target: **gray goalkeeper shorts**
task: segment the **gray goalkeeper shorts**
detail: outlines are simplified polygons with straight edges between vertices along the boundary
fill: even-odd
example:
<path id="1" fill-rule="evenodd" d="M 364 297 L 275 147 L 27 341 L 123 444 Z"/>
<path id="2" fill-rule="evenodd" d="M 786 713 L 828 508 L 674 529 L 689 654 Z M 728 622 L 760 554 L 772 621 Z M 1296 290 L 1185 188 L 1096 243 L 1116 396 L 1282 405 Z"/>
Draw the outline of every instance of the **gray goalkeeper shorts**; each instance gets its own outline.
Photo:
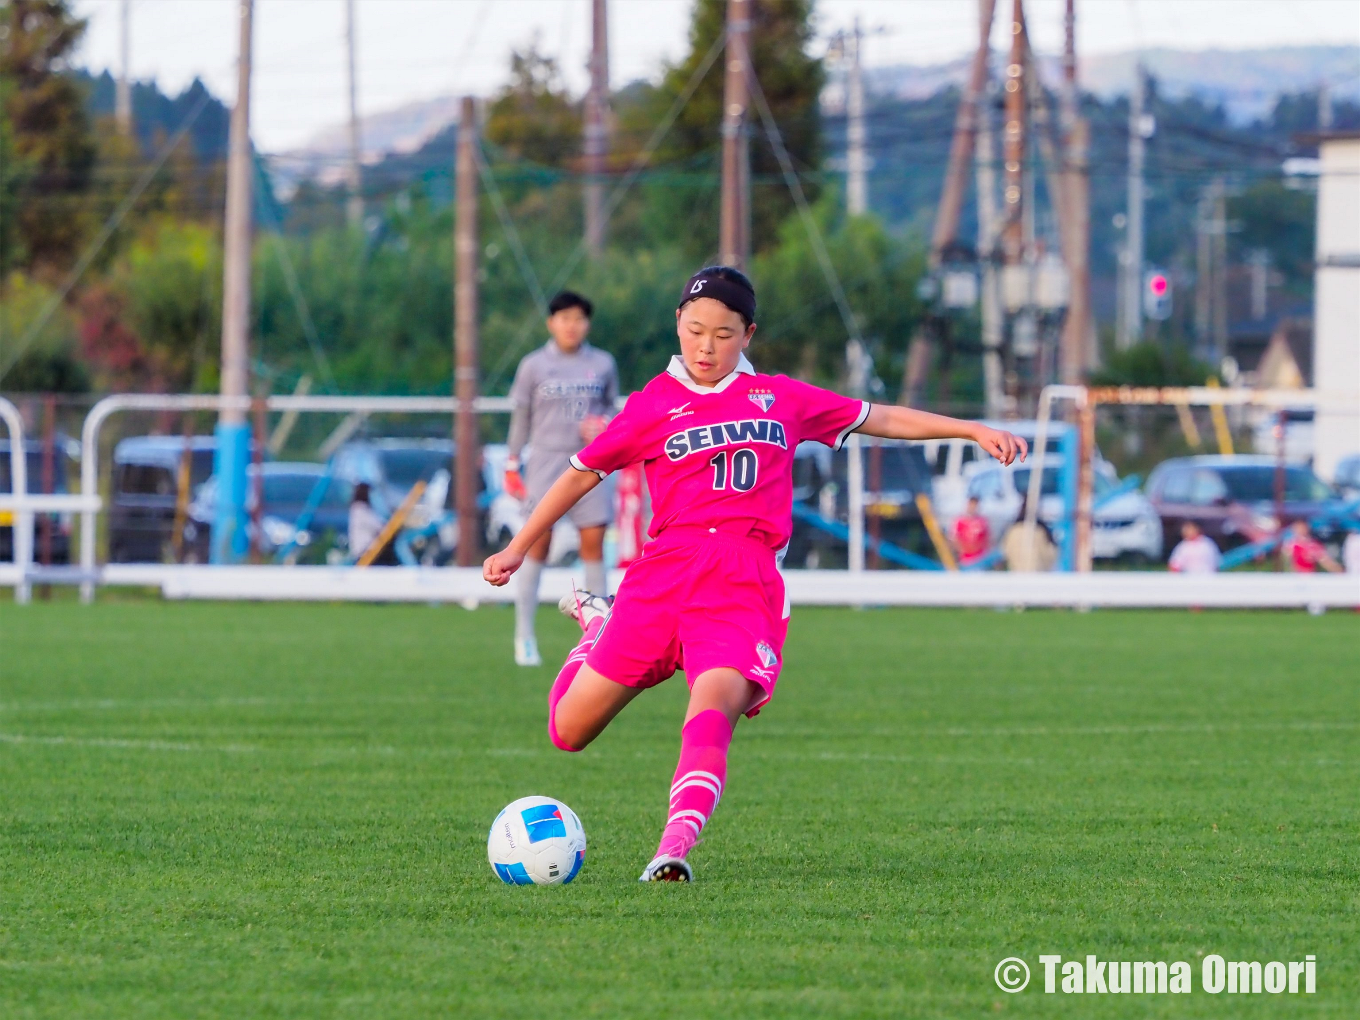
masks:
<path id="1" fill-rule="evenodd" d="M 548 450 L 532 450 L 524 466 L 524 480 L 527 492 L 524 513 L 529 514 L 563 472 L 571 468 L 570 459 L 573 453 Z M 578 528 L 607 526 L 613 518 L 612 505 L 613 483 L 607 478 L 588 493 L 564 516 Z"/>

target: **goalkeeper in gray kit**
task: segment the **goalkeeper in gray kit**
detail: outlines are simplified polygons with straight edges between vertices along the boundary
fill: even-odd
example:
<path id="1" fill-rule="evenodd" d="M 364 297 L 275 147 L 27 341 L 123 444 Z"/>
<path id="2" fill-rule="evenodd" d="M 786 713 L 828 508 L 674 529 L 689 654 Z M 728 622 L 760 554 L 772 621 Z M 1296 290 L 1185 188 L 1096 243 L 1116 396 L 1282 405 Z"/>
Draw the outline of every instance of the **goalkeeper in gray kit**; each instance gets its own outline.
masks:
<path id="1" fill-rule="evenodd" d="M 547 327 L 552 339 L 520 361 L 510 395 L 514 406 L 510 427 L 505 485 L 507 493 L 524 500 L 527 515 L 558 478 L 570 465 L 570 458 L 601 432 L 614 412 L 618 391 L 617 370 L 613 356 L 586 343 L 593 307 L 586 298 L 565 290 L 550 301 Z M 604 532 L 612 517 L 610 489 L 599 485 L 566 514 L 579 531 L 585 590 L 601 595 L 608 594 L 603 556 Z M 514 652 L 517 665 L 540 666 L 534 626 L 541 576 L 552 536 L 544 535 L 529 551 L 517 579 Z M 521 457 L 527 445 L 528 452 L 521 468 Z"/>

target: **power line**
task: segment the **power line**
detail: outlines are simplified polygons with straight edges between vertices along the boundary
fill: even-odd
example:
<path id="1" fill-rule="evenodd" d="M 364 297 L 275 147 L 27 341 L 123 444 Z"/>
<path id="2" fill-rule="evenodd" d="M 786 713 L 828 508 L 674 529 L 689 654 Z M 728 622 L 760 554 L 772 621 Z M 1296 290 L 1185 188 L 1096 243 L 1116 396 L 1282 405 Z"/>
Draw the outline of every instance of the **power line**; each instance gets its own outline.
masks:
<path id="1" fill-rule="evenodd" d="M 163 148 L 156 160 L 144 173 L 107 221 L 78 261 L 61 288 L 50 299 L 0 367 L 0 380 L 8 372 L 32 343 L 73 288 L 157 174 L 172 152 L 187 134 L 194 121 L 208 104 L 211 97 L 205 94 Z"/>
<path id="2" fill-rule="evenodd" d="M 653 130 L 647 144 L 634 160 L 627 174 L 611 191 L 603 208 L 603 217 L 607 222 L 620 203 L 699 86 L 725 44 L 725 35 L 719 34 L 666 114 Z M 489 375 L 490 381 L 498 381 L 511 360 L 522 350 L 536 324 L 530 324 L 512 344 L 507 346 Z M 582 238 L 551 283 L 549 289 L 555 291 L 567 280 L 588 250 L 586 240 Z"/>
<path id="3" fill-rule="evenodd" d="M 767 136 L 783 171 L 783 176 L 798 209 L 823 274 L 835 300 L 851 344 L 847 360 L 853 362 L 864 359 L 863 343 L 855 317 L 849 306 L 844 289 L 831 261 L 819 228 L 813 215 L 767 100 L 756 75 L 752 73 L 749 77 L 750 90 L 764 124 Z M 851 375 L 852 388 L 859 389 L 856 378 L 866 368 L 862 363 L 851 363 L 846 366 Z"/>
<path id="4" fill-rule="evenodd" d="M 529 259 L 518 231 L 511 217 L 501 192 L 486 162 L 480 145 L 475 145 L 473 153 L 481 178 L 486 186 L 494 208 L 515 258 L 522 277 L 541 315 L 546 318 L 548 312 L 548 302 L 537 275 Z"/>

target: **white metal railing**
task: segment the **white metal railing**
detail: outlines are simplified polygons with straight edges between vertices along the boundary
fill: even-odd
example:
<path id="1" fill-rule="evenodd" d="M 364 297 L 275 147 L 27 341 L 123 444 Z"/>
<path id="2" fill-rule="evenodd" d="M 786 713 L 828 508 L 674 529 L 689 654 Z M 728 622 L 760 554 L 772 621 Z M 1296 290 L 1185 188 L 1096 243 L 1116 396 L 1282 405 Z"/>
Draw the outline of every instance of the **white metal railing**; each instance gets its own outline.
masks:
<path id="1" fill-rule="evenodd" d="M 102 428 L 113 414 L 130 411 L 206 411 L 253 407 L 252 399 L 202 395 L 128 394 L 102 398 L 88 412 L 81 431 L 81 493 L 52 495 L 28 494 L 22 417 L 13 403 L 0 397 L 0 413 L 9 434 L 13 494 L 0 497 L 0 510 L 14 512 L 14 563 L 0 565 L 0 584 L 13 583 L 16 601 L 28 601 L 34 579 L 80 584 L 82 600 L 91 601 L 97 584 L 159 585 L 168 597 L 198 597 L 200 593 L 219 592 L 218 597 L 313 597 L 495 601 L 505 594 L 483 592 L 478 572 L 445 568 L 437 574 L 424 570 L 367 571 L 350 575 L 340 568 L 265 567 L 209 568 L 159 564 L 97 564 L 95 536 L 98 512 L 99 446 Z M 1007 603 L 1095 605 L 1357 604 L 1350 586 L 1337 579 L 1319 583 L 1327 598 L 1309 596 L 1313 581 L 1251 578 L 1235 603 L 1228 583 L 1203 589 L 1184 580 L 1156 574 L 1133 583 L 1127 573 L 1098 582 L 1057 580 L 1060 575 L 1006 576 L 992 573 L 945 581 L 934 576 L 864 571 L 865 499 L 861 436 L 851 435 L 848 442 L 849 571 L 791 571 L 788 589 L 793 602 L 873 603 L 972 604 Z M 1230 405 L 1354 407 L 1343 397 L 1316 391 L 1252 391 L 1189 386 L 1185 388 L 1102 390 L 1101 403 L 1168 402 Z M 280 395 L 264 398 L 265 409 L 271 412 L 353 414 L 455 414 L 460 407 L 457 398 Z M 79 567 L 34 568 L 33 514 L 78 513 L 81 521 Z M 1040 397 L 1027 512 L 1036 516 L 1054 400 L 1069 399 L 1081 404 L 1093 396 L 1084 386 L 1046 386 Z M 513 409 L 509 398 L 481 397 L 474 406 L 479 413 L 503 414 Z"/>
<path id="2" fill-rule="evenodd" d="M 21 602 L 28 602 L 30 591 L 24 575 L 24 564 L 31 562 L 31 508 L 23 498 L 27 491 L 26 466 L 26 451 L 24 445 L 22 417 L 14 403 L 0 397 L 0 418 L 5 422 L 10 442 L 11 487 L 14 517 L 12 529 L 12 555 L 17 575 L 15 582 L 15 600 Z"/>
<path id="3" fill-rule="evenodd" d="M 11 493 L 0 493 L 0 512 L 12 513 L 12 564 L 7 568 L 0 564 L 0 580 L 13 584 L 16 602 L 23 603 L 30 601 L 33 572 L 33 527 L 34 513 L 74 513 L 86 511 L 97 512 L 100 502 L 98 497 L 81 494 L 35 494 L 27 492 L 27 462 L 22 417 L 12 402 L 0 397 L 0 419 L 4 420 L 10 442 Z"/>
<path id="4" fill-rule="evenodd" d="M 857 576 L 845 570 L 793 570 L 783 575 L 790 603 L 800 605 L 1038 607 L 1245 608 L 1360 608 L 1360 577 L 1353 575 L 1270 573 L 1183 575 L 1164 572 L 1100 572 L 1087 574 L 1063 572 L 1023 572 L 867 571 Z M 166 599 L 439 602 L 466 606 L 513 601 L 516 584 L 493 588 L 484 581 L 479 568 L 390 568 L 378 570 L 322 566 L 203 566 L 112 564 L 102 570 L 102 583 L 159 587 Z M 542 576 L 541 598 L 553 602 L 572 590 L 573 571 L 549 568 Z M 623 574 L 615 570 L 609 580 L 614 591 Z"/>
<path id="5" fill-rule="evenodd" d="M 107 397 L 96 403 L 88 414 L 82 428 L 81 488 L 84 493 L 97 493 L 99 435 L 107 419 L 115 413 L 126 411 L 221 411 L 227 409 L 249 410 L 253 405 L 252 398 L 209 395 L 122 394 Z M 264 399 L 267 411 L 331 413 L 411 413 L 456 414 L 460 407 L 459 399 L 452 397 L 416 397 L 273 395 Z M 96 579 L 96 508 L 84 510 L 81 515 L 81 601 L 93 601 Z M 509 398 L 478 397 L 473 408 L 480 413 L 509 413 L 514 407 Z"/>

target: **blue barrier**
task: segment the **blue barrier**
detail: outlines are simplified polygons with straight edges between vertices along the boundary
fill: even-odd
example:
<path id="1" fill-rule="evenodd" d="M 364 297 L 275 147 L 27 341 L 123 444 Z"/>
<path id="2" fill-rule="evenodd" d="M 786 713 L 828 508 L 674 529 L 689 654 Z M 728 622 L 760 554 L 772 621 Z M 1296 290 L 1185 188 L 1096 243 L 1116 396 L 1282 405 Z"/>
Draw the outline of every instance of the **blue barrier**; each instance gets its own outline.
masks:
<path id="1" fill-rule="evenodd" d="M 276 556 L 278 562 L 283 563 L 298 545 L 297 536 L 309 528 L 312 520 L 324 499 L 333 478 L 329 463 L 327 472 L 319 478 L 313 487 L 303 508 L 294 524 L 294 533 L 288 544 L 280 549 Z"/>
<path id="2" fill-rule="evenodd" d="M 1269 553 L 1279 546 L 1282 537 L 1277 535 L 1268 539 L 1238 547 L 1222 555 L 1219 567 L 1220 571 L 1226 571 L 1250 562 Z"/>
<path id="3" fill-rule="evenodd" d="M 964 572 L 989 570 L 1003 559 L 1002 551 L 998 546 L 977 559 L 959 567 Z"/>
<path id="4" fill-rule="evenodd" d="M 873 539 L 865 535 L 865 549 L 876 553 L 884 559 L 910 569 L 937 571 L 943 571 L 943 566 L 935 561 L 885 541 Z M 793 509 L 793 516 L 831 535 L 841 541 L 849 543 L 849 530 L 847 525 L 826 519 L 812 510 L 796 502 Z"/>

